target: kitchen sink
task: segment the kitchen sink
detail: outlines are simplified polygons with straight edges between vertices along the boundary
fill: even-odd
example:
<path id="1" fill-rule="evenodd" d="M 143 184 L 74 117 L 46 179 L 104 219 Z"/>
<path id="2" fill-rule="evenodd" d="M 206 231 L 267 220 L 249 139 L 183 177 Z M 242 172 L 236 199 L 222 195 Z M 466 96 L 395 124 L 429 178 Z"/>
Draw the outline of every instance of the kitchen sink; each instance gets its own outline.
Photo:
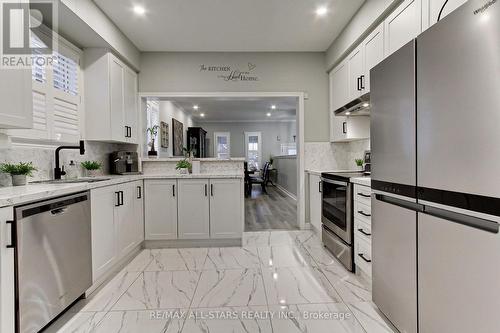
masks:
<path id="1" fill-rule="evenodd" d="M 80 178 L 78 179 L 74 179 L 54 180 L 47 180 L 30 182 L 30 184 L 61 184 L 82 183 L 94 183 L 109 180 L 112 178 Z"/>

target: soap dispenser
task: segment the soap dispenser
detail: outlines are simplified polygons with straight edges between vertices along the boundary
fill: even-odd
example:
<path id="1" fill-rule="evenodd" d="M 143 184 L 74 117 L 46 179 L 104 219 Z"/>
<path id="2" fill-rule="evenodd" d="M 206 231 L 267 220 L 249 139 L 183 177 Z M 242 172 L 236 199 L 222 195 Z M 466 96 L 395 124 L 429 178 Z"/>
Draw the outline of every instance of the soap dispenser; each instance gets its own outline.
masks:
<path id="1" fill-rule="evenodd" d="M 68 179 L 74 179 L 78 178 L 78 169 L 74 161 L 75 160 L 71 160 L 69 164 L 66 169 L 66 174 L 65 178 Z"/>

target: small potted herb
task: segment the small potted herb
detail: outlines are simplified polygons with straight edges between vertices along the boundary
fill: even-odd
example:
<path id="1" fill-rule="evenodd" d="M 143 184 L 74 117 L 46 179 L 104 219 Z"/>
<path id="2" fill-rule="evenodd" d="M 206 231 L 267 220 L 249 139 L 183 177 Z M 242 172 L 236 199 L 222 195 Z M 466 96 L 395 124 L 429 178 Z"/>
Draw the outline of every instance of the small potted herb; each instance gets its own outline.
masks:
<path id="1" fill-rule="evenodd" d="M 182 174 L 189 174 L 189 170 L 190 170 L 192 166 L 190 162 L 186 159 L 183 159 L 176 164 L 176 170 L 179 170 L 179 173 Z"/>
<path id="2" fill-rule="evenodd" d="M 26 185 L 27 181 L 27 176 L 32 176 L 32 172 L 38 170 L 33 166 L 32 162 L 21 162 L 17 164 L 5 163 L 0 164 L 0 172 L 6 173 L 10 174 L 12 178 L 12 182 L 13 186 L 19 186 Z"/>
<path id="3" fill-rule="evenodd" d="M 362 159 L 355 159 L 355 162 L 359 169 L 362 171 L 363 169 L 364 160 Z"/>
<path id="4" fill-rule="evenodd" d="M 158 125 L 154 125 L 154 126 L 147 128 L 146 131 L 149 134 L 150 138 L 150 142 L 148 145 L 150 146 L 150 150 L 148 152 L 148 156 L 156 156 L 159 154 L 158 153 L 155 149 L 155 142 L 158 132 L 159 127 Z"/>
<path id="5" fill-rule="evenodd" d="M 96 161 L 85 161 L 80 163 L 82 167 L 85 171 L 85 176 L 89 177 L 93 177 L 99 175 L 101 167 L 101 163 L 100 163 Z"/>

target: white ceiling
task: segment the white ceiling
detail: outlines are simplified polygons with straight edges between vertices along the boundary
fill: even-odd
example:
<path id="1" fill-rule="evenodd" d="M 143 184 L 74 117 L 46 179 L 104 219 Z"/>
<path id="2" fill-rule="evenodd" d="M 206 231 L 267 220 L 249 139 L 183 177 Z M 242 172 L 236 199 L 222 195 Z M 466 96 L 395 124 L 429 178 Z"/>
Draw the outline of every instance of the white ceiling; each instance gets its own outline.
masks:
<path id="1" fill-rule="evenodd" d="M 188 97 L 180 97 L 178 98 L 168 98 L 167 100 L 171 101 L 186 112 L 187 114 L 192 115 L 194 120 L 198 122 L 248 122 L 271 121 L 290 121 L 296 119 L 296 115 L 297 99 L 292 97 L 268 98 L 228 98 L 202 97 L 198 98 Z M 199 110 L 193 110 L 193 105 L 199 105 Z M 272 104 L 276 105 L 276 110 L 271 110 Z M 205 118 L 199 115 L 204 112 Z M 269 118 L 266 113 L 272 113 Z"/>
<path id="2" fill-rule="evenodd" d="M 283 51 L 325 51 L 346 25 L 357 10 L 365 0 L 119 0 L 93 0 L 130 40 L 142 51 L 212 51 L 216 52 Z M 317 7 L 327 5 L 329 12 L 325 17 L 318 17 L 314 14 Z M 135 14 L 132 9 L 138 3 L 146 8 L 146 14 L 142 17 Z"/>

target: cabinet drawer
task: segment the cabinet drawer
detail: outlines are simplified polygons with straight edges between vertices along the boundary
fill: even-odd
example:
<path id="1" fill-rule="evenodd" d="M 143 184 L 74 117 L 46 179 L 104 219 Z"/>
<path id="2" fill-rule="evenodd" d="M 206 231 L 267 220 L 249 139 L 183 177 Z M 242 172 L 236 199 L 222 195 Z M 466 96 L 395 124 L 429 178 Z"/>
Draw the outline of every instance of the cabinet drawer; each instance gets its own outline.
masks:
<path id="1" fill-rule="evenodd" d="M 368 224 L 371 224 L 371 206 L 359 202 L 355 202 L 354 205 L 354 218 L 357 219 L 361 220 Z"/>
<path id="2" fill-rule="evenodd" d="M 371 256 L 371 244 L 359 238 L 355 240 L 355 251 L 354 258 L 356 266 L 362 270 L 366 275 L 371 276 L 372 269 Z"/>
<path id="3" fill-rule="evenodd" d="M 355 229 L 354 228 L 355 239 L 360 238 L 370 243 L 371 245 L 371 237 L 372 239 L 371 232 L 371 225 L 370 225 L 363 221 L 358 219 L 355 219 L 354 223 Z"/>
<path id="4" fill-rule="evenodd" d="M 355 202 L 359 202 L 369 206 L 371 203 L 371 188 L 366 186 L 355 184 L 354 187 L 354 200 Z"/>

